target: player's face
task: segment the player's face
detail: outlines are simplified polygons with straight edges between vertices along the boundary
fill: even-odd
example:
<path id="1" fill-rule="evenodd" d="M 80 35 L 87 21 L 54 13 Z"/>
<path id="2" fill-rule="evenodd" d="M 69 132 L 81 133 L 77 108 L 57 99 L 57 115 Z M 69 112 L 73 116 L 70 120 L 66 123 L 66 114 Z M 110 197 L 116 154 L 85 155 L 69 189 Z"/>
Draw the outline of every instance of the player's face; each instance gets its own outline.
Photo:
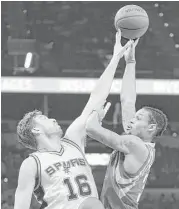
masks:
<path id="1" fill-rule="evenodd" d="M 140 109 L 140 110 L 136 112 L 135 116 L 131 121 L 128 127 L 128 130 L 129 134 L 137 136 L 141 138 L 145 138 L 145 136 L 148 132 L 149 126 L 150 125 L 149 122 L 149 113 L 148 111 L 144 109 Z"/>
<path id="2" fill-rule="evenodd" d="M 38 128 L 47 135 L 57 134 L 61 137 L 63 133 L 63 132 L 60 126 L 55 119 L 51 119 L 44 115 L 37 115 L 34 119 L 35 122 Z"/>

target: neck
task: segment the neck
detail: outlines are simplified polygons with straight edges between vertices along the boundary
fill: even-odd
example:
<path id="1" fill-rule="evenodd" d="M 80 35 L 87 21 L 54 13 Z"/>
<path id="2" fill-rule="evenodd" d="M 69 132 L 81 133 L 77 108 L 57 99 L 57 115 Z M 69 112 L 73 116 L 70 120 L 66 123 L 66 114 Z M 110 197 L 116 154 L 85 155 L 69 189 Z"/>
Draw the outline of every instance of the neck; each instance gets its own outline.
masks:
<path id="1" fill-rule="evenodd" d="M 41 139 L 38 147 L 39 151 L 60 151 L 61 147 L 60 139 L 62 139 L 59 136 L 54 134 L 54 135 L 49 136 L 47 137 L 43 137 L 42 141 Z"/>
<path id="2" fill-rule="evenodd" d="M 152 142 L 151 137 L 143 137 L 142 139 L 144 142 L 151 143 Z"/>

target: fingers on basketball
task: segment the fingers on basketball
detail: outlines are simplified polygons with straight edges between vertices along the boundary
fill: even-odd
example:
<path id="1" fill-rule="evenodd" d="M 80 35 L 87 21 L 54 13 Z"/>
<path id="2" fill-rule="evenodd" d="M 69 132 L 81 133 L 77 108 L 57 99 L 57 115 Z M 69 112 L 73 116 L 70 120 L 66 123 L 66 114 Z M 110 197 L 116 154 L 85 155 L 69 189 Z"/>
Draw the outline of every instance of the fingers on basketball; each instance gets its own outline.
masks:
<path id="1" fill-rule="evenodd" d="M 131 49 L 132 45 L 126 49 L 124 53 L 124 56 L 127 56 L 129 53 Z"/>
<path id="2" fill-rule="evenodd" d="M 121 30 L 119 29 L 117 33 L 116 31 L 116 43 L 121 43 Z"/>
<path id="3" fill-rule="evenodd" d="M 134 42 L 133 40 L 129 40 L 124 46 L 122 52 L 123 53 L 125 53 L 127 49 L 129 49 L 132 45 Z"/>
<path id="4" fill-rule="evenodd" d="M 140 38 L 139 38 L 135 40 L 133 44 L 134 46 L 135 48 L 138 43 Z"/>

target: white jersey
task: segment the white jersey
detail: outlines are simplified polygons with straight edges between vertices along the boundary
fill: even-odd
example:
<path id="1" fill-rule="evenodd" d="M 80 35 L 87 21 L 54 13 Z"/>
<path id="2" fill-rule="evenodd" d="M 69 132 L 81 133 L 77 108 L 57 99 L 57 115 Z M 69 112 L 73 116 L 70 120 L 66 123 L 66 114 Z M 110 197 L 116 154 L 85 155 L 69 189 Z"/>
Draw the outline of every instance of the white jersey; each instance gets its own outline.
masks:
<path id="1" fill-rule="evenodd" d="M 98 199 L 98 195 L 91 169 L 86 159 L 84 154 L 78 145 L 71 141 L 67 139 L 62 139 L 62 149 L 58 152 L 36 152 L 30 155 L 36 160 L 38 168 L 38 174 L 34 190 L 34 194 L 39 202 L 42 204 L 41 208 L 50 209 L 78 209 L 81 203 L 86 199 L 90 197 L 94 197 Z"/>

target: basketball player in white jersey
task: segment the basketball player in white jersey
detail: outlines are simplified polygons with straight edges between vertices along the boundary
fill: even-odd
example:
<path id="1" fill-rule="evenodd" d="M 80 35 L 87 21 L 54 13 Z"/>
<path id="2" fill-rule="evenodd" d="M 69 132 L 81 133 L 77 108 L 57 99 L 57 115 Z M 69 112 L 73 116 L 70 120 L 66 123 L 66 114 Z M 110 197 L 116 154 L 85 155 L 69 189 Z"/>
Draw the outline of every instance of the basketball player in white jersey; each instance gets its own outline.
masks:
<path id="1" fill-rule="evenodd" d="M 162 111 L 151 107 L 144 107 L 136 112 L 135 109 L 136 96 L 135 77 L 135 48 L 138 42 L 137 39 L 126 52 L 125 56 L 126 64 L 126 68 L 123 77 L 121 95 L 121 101 L 123 125 L 125 131 L 125 135 L 119 135 L 111 131 L 101 127 L 100 123 L 102 114 L 104 116 L 103 109 L 95 111 L 88 118 L 86 126 L 87 134 L 91 137 L 108 146 L 114 149 L 113 153 L 112 153 L 105 177 L 101 196 L 101 200 L 105 208 L 106 209 L 137 209 L 139 200 L 145 186 L 146 182 L 148 176 L 155 157 L 155 145 L 154 140 L 157 136 L 161 136 L 167 125 L 167 117 Z"/>
<path id="2" fill-rule="evenodd" d="M 19 142 L 26 147 L 36 151 L 23 161 L 19 173 L 18 185 L 15 196 L 15 209 L 29 209 L 32 195 L 33 192 L 37 199 L 41 204 L 41 208 L 52 209 L 102 209 L 103 207 L 101 203 L 98 199 L 98 195 L 95 183 L 92 174 L 91 169 L 86 160 L 84 153 L 84 143 L 86 136 L 85 124 L 88 117 L 93 110 L 104 104 L 110 90 L 115 72 L 119 61 L 128 47 L 133 43 L 130 40 L 123 48 L 121 45 L 121 35 L 120 32 L 116 34 L 116 42 L 114 48 L 113 56 L 108 66 L 97 82 L 96 86 L 90 96 L 89 100 L 82 113 L 70 126 L 67 130 L 64 137 L 62 139 L 62 129 L 57 123 L 55 119 L 50 119 L 37 110 L 26 114 L 22 120 L 18 123 L 17 131 L 19 138 Z"/>

